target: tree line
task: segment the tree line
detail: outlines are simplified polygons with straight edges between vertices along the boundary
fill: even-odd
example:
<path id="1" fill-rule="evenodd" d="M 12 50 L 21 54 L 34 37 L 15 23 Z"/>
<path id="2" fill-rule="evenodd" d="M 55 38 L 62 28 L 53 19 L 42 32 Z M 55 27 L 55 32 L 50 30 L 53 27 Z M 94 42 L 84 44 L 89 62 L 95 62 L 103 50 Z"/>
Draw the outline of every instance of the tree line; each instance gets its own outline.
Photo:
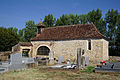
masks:
<path id="1" fill-rule="evenodd" d="M 44 19 L 43 22 L 45 25 L 45 27 L 53 27 L 66 25 L 81 24 L 88 24 L 92 22 L 94 23 L 94 24 L 100 32 L 108 38 L 109 38 L 109 51 L 110 55 L 120 55 L 120 14 L 118 10 L 111 9 L 110 8 L 104 16 L 103 18 L 102 11 L 99 9 L 95 10 L 93 10 L 89 12 L 86 14 L 77 15 L 76 13 L 76 15 L 72 14 L 64 14 L 58 18 L 54 18 L 52 14 L 48 14 Z M 18 28 L 9 27 L 8 30 L 10 30 L 14 32 L 16 35 L 17 33 L 18 39 L 19 37 L 18 41 L 29 42 L 31 38 L 35 37 L 37 32 L 37 27 L 34 21 L 32 20 L 28 21 L 27 21 L 25 25 L 25 28 L 24 28 L 20 30 L 16 29 Z M 2 34 L 4 33 L 0 34 L 0 37 Z M 3 40 L 2 38 L 0 41 Z M 1 50 L 2 52 L 2 47 Z M 0 45 L 1 47 L 1 43 Z"/>

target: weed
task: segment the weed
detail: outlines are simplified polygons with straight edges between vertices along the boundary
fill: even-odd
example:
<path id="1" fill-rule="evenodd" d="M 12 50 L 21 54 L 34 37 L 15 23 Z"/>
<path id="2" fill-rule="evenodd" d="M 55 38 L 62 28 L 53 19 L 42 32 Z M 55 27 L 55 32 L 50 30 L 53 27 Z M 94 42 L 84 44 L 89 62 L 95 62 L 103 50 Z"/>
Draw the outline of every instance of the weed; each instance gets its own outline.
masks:
<path id="1" fill-rule="evenodd" d="M 114 74 L 114 76 L 118 77 L 120 75 L 118 74 Z"/>
<path id="2" fill-rule="evenodd" d="M 57 72 L 55 71 L 51 72 L 49 72 L 55 74 Z"/>
<path id="3" fill-rule="evenodd" d="M 86 69 L 80 72 L 85 72 L 92 73 L 94 69 L 94 67 L 92 66 L 88 66 L 87 69 Z"/>
<path id="4" fill-rule="evenodd" d="M 14 72 L 17 72 L 15 69 Z"/>
<path id="5" fill-rule="evenodd" d="M 67 74 L 65 72 L 61 72 L 62 76 L 63 75 Z"/>
<path id="6" fill-rule="evenodd" d="M 105 75 L 106 73 L 105 72 L 101 72 L 101 75 Z"/>

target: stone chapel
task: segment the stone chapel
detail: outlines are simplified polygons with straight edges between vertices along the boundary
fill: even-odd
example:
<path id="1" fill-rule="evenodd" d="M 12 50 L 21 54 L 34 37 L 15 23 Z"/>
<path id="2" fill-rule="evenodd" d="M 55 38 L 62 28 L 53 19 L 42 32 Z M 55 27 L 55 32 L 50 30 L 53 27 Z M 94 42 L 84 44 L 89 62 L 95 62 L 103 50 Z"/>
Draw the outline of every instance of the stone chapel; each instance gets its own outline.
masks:
<path id="1" fill-rule="evenodd" d="M 36 37 L 32 38 L 31 41 L 32 42 L 19 42 L 17 45 L 13 46 L 12 51 L 14 52 L 18 52 L 22 53 L 24 51 L 28 51 L 28 57 L 47 57 L 49 58 L 51 51 L 54 55 L 54 59 L 55 57 L 56 59 L 60 56 L 64 56 L 65 59 L 76 59 L 77 57 L 77 49 L 80 48 L 83 50 L 84 50 L 84 54 L 81 55 L 84 56 L 89 56 L 91 62 L 92 61 L 97 61 L 97 62 L 101 60 L 108 60 L 109 56 L 108 53 L 108 49 L 109 45 L 108 38 L 107 38 L 98 31 L 96 27 L 93 23 L 87 24 L 81 24 L 71 25 L 61 26 L 51 27 L 45 28 L 45 26 L 44 24 L 40 22 L 41 23 L 37 24 L 37 32 Z"/>

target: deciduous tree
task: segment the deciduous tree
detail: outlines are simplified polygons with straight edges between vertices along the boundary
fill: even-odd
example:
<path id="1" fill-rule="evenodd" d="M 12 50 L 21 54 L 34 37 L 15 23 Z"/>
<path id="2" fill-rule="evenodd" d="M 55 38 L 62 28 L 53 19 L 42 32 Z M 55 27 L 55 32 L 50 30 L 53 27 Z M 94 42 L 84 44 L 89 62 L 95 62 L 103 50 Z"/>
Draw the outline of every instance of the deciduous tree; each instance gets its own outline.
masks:
<path id="1" fill-rule="evenodd" d="M 55 25 L 55 20 L 57 19 L 53 18 L 53 15 L 52 14 L 48 14 L 48 16 L 45 16 L 43 23 L 44 23 L 46 27 L 51 27 Z"/>
<path id="2" fill-rule="evenodd" d="M 36 36 L 37 28 L 34 22 L 34 21 L 31 20 L 25 23 L 27 24 L 25 25 L 26 27 L 24 30 L 24 35 L 25 41 L 29 42 L 31 38 L 35 37 Z"/>
<path id="3" fill-rule="evenodd" d="M 109 9 L 105 16 L 105 20 L 107 25 L 108 30 L 107 35 L 108 33 L 108 37 L 110 40 L 110 54 L 113 54 L 113 52 L 116 53 L 114 52 L 116 47 L 116 42 L 117 34 L 116 33 L 118 32 L 116 32 L 118 28 L 117 24 L 118 16 L 118 10 L 115 10 L 111 9 L 110 11 Z"/>
<path id="4" fill-rule="evenodd" d="M 12 46 L 16 45 L 19 41 L 19 37 L 16 32 L 15 32 L 12 30 L 1 27 L 0 28 L 0 51 L 11 51 L 12 47 Z"/>

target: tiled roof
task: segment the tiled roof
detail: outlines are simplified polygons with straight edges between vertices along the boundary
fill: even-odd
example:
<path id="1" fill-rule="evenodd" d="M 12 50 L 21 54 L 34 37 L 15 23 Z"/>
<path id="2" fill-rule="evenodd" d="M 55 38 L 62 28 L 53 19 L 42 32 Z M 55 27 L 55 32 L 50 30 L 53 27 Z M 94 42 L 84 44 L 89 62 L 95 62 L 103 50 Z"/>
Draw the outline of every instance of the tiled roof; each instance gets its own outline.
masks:
<path id="1" fill-rule="evenodd" d="M 108 39 L 106 37 L 99 32 L 93 23 L 89 24 L 79 24 L 75 25 L 61 26 L 55 27 L 43 28 L 43 29 L 40 35 L 36 37 L 31 39 L 31 41 L 42 40 L 64 40 L 79 39 L 99 39 L 103 38 L 104 39 Z"/>
<path id="2" fill-rule="evenodd" d="M 31 42 L 19 42 L 18 44 L 21 46 L 33 46 Z"/>

